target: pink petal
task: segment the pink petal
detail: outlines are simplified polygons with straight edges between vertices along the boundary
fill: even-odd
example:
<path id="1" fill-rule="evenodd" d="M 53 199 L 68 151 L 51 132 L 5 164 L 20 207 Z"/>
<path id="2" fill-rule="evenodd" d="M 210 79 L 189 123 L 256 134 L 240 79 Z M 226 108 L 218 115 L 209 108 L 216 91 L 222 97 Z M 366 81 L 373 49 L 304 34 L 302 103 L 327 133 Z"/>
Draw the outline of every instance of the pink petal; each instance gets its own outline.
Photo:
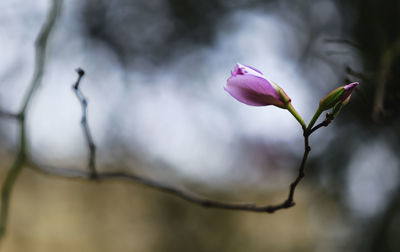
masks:
<path id="1" fill-rule="evenodd" d="M 341 101 L 345 101 L 352 93 L 354 89 L 358 86 L 359 83 L 358 82 L 354 82 L 344 86 L 344 90 L 345 90 L 341 97 Z"/>
<path id="2" fill-rule="evenodd" d="M 280 96 L 275 90 L 268 80 L 264 78 L 250 74 L 234 75 L 227 80 L 227 84 L 224 89 L 235 98 L 239 101 L 244 103 L 248 105 L 256 106 L 260 106 L 275 105 L 281 107 L 285 106 L 283 101 L 282 101 Z"/>

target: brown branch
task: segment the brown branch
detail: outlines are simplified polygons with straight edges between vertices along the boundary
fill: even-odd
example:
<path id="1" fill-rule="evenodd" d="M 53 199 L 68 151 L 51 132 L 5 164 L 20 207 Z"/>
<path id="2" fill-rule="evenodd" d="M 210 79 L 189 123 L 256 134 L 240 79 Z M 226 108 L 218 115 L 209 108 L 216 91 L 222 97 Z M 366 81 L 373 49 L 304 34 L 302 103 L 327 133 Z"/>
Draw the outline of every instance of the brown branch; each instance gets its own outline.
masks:
<path id="1" fill-rule="evenodd" d="M 85 72 L 81 69 L 77 69 L 78 77 L 73 87 L 73 89 L 82 107 L 82 114 L 81 123 L 89 150 L 89 155 L 88 170 L 64 169 L 43 166 L 39 165 L 32 161 L 29 161 L 30 167 L 38 171 L 57 176 L 72 178 L 105 180 L 112 179 L 123 179 L 136 182 L 158 190 L 163 192 L 168 193 L 192 203 L 205 207 L 221 209 L 237 210 L 257 212 L 262 212 L 273 213 L 279 210 L 289 208 L 295 206 L 294 197 L 296 188 L 305 175 L 304 171 L 307 158 L 311 149 L 309 145 L 309 136 L 317 129 L 322 126 L 323 122 L 309 131 L 303 128 L 304 144 L 304 153 L 298 170 L 298 174 L 294 181 L 290 184 L 288 196 L 282 203 L 273 205 L 257 205 L 250 203 L 230 203 L 207 199 L 181 189 L 177 187 L 154 180 L 137 175 L 120 172 L 107 172 L 97 173 L 95 163 L 96 155 L 96 149 L 87 120 L 87 100 L 79 88 L 81 80 Z"/>
<path id="2" fill-rule="evenodd" d="M 288 197 L 286 201 L 284 203 L 288 205 L 294 205 L 294 196 L 295 190 L 298 184 L 302 179 L 305 175 L 304 171 L 305 169 L 305 164 L 308 157 L 309 152 L 311 151 L 311 147 L 309 145 L 309 139 L 308 141 L 309 135 L 312 133 L 308 133 L 305 129 L 304 134 L 304 151 L 302 160 L 299 168 L 299 172 L 297 178 L 291 183 Z"/>
<path id="3" fill-rule="evenodd" d="M 78 77 L 75 83 L 72 87 L 73 90 L 81 105 L 82 111 L 81 124 L 82 128 L 88 147 L 89 151 L 88 164 L 88 168 L 90 172 L 90 176 L 91 178 L 95 178 L 97 177 L 96 166 L 96 146 L 93 139 L 87 120 L 87 108 L 88 104 L 87 100 L 80 89 L 79 90 L 80 84 L 80 82 L 85 73 L 81 68 L 79 68 L 75 71 L 78 73 Z"/>
<path id="4" fill-rule="evenodd" d="M 112 179 L 123 179 L 139 183 L 163 192 L 168 193 L 187 201 L 204 207 L 232 210 L 238 210 L 256 212 L 262 212 L 273 213 L 279 210 L 289 208 L 295 206 L 294 198 L 294 194 L 297 186 L 304 176 L 305 164 L 311 149 L 308 143 L 308 138 L 311 133 L 308 134 L 304 133 L 304 154 L 299 169 L 298 177 L 290 184 L 288 196 L 282 203 L 274 205 L 257 205 L 250 203 L 230 203 L 207 199 L 196 195 L 180 188 L 147 178 L 133 174 L 129 174 L 122 172 L 107 172 L 97 173 L 96 179 L 100 181 Z M 68 169 L 42 166 L 31 161 L 29 163 L 31 168 L 37 171 L 47 174 L 70 178 L 89 179 L 94 179 L 91 173 L 84 170 Z"/>

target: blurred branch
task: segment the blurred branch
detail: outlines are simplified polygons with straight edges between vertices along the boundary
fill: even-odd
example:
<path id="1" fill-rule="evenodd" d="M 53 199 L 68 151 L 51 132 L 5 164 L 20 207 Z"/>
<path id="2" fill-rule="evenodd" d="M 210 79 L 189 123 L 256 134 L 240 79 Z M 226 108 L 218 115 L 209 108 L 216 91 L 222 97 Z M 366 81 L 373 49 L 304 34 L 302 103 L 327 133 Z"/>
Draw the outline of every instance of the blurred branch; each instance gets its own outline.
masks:
<path id="1" fill-rule="evenodd" d="M 357 43 L 351 40 L 347 39 L 325 39 L 324 42 L 329 43 L 346 44 L 353 47 L 353 48 L 362 49 L 361 46 Z"/>
<path id="2" fill-rule="evenodd" d="M 48 38 L 52 29 L 61 10 L 62 0 L 52 0 L 52 6 L 45 22 L 41 29 L 41 30 L 35 42 L 35 66 L 34 77 L 33 77 L 27 93 L 25 97 L 23 105 L 20 113 L 25 113 L 28 107 L 29 103 L 30 103 L 35 92 L 40 85 L 44 70 L 45 62 L 46 50 Z"/>
<path id="3" fill-rule="evenodd" d="M 14 184 L 23 167 L 24 163 L 26 159 L 26 150 L 24 128 L 24 124 L 20 122 L 20 134 L 24 135 L 20 139 L 20 149 L 14 161 L 7 174 L 2 186 L 1 192 L 0 227 L 0 240 L 3 238 L 6 231 L 8 216 L 11 192 Z"/>
<path id="4" fill-rule="evenodd" d="M 293 198 L 296 187 L 300 181 L 304 176 L 305 163 L 310 149 L 308 145 L 308 137 L 306 137 L 307 141 L 305 143 L 306 148 L 303 157 L 299 170 L 299 175 L 290 186 L 288 198 L 280 204 L 274 205 L 259 206 L 254 204 L 248 203 L 239 204 L 233 203 L 229 203 L 211 200 L 201 197 L 180 188 L 147 178 L 133 174 L 129 174 L 122 172 L 105 172 L 97 173 L 96 179 L 100 181 L 115 179 L 121 179 L 139 183 L 163 192 L 168 193 L 187 201 L 204 207 L 233 210 L 239 210 L 257 212 L 262 212 L 273 213 L 276 211 L 289 208 L 295 205 Z M 94 179 L 90 172 L 82 170 L 63 168 L 52 167 L 39 165 L 33 161 L 29 161 L 29 167 L 44 174 L 53 175 L 66 178 L 87 179 Z"/>
<path id="5" fill-rule="evenodd" d="M 400 36 L 393 44 L 393 45 L 389 47 L 385 50 L 381 56 L 380 66 L 377 75 L 376 86 L 372 116 L 375 121 L 379 121 L 381 119 L 386 116 L 386 112 L 384 108 L 384 104 L 385 88 L 387 81 L 389 77 L 390 71 L 392 67 L 393 61 L 397 55 L 400 51 Z"/>
<path id="6" fill-rule="evenodd" d="M 364 80 L 365 81 L 370 79 L 371 78 L 370 74 L 366 74 L 361 72 L 359 72 L 355 70 L 348 65 L 347 64 L 345 70 L 347 74 L 357 78 L 361 80 Z"/>
<path id="7" fill-rule="evenodd" d="M 87 171 L 83 170 L 70 169 L 51 167 L 39 165 L 32 161 L 29 162 L 31 168 L 37 171 L 52 175 L 69 178 L 92 179 L 96 178 L 97 180 L 120 179 L 124 179 L 129 181 L 133 181 L 176 196 L 189 202 L 197 204 L 204 207 L 223 209 L 248 211 L 273 213 L 279 210 L 289 208 L 295 206 L 294 198 L 294 194 L 297 186 L 305 175 L 304 171 L 306 162 L 308 155 L 311 150 L 308 139 L 315 130 L 310 131 L 304 130 L 304 154 L 299 169 L 298 175 L 294 181 L 290 184 L 288 198 L 281 203 L 274 205 L 263 205 L 261 206 L 250 203 L 246 203 L 242 204 L 222 202 L 203 198 L 174 186 L 170 185 L 154 180 L 133 174 L 129 174 L 122 172 L 108 172 L 96 173 L 96 177 L 93 176 L 92 170 Z M 74 88 L 78 89 L 80 80 L 83 75 L 83 70 L 78 70 L 78 79 Z M 88 125 L 85 123 L 84 130 L 90 132 Z M 316 127 L 319 128 L 318 124 Z"/>
<path id="8" fill-rule="evenodd" d="M 46 48 L 49 35 L 55 23 L 60 11 L 62 2 L 61 0 L 53 0 L 52 5 L 47 16 L 46 21 L 42 27 L 35 43 L 35 70 L 27 93 L 23 101 L 22 107 L 19 113 L 14 117 L 18 119 L 19 129 L 19 145 L 16 157 L 6 176 L 5 180 L 2 185 L 1 194 L 0 231 L 0 241 L 4 236 L 6 230 L 11 193 L 16 180 L 22 169 L 27 159 L 27 155 L 28 151 L 26 135 L 26 122 L 25 120 L 29 103 L 32 99 L 35 92 L 40 85 L 43 74 L 45 63 L 45 56 Z"/>
<path id="9" fill-rule="evenodd" d="M 88 147 L 89 151 L 88 169 L 89 169 L 91 178 L 95 178 L 97 177 L 96 166 L 96 148 L 87 120 L 87 108 L 88 104 L 87 100 L 80 89 L 79 90 L 80 82 L 85 73 L 82 69 L 79 68 L 76 70 L 78 74 L 78 78 L 74 85 L 72 86 L 73 90 L 77 97 L 81 105 L 82 109 L 81 125 L 83 130 Z"/>
<path id="10" fill-rule="evenodd" d="M 383 54 L 382 54 L 379 71 L 377 75 L 376 85 L 373 110 L 372 115 L 372 116 L 375 121 L 379 121 L 381 118 L 385 117 L 384 100 L 385 92 L 385 88 L 389 72 L 392 64 L 393 56 L 391 51 L 389 47 Z"/>
<path id="11" fill-rule="evenodd" d="M 18 118 L 18 114 L 13 113 L 6 111 L 0 109 L 0 117 L 8 118 L 12 119 L 16 119 Z"/>
<path id="12" fill-rule="evenodd" d="M 324 52 L 326 53 L 325 54 L 328 56 L 335 56 L 340 55 L 338 56 L 343 55 L 349 55 L 349 52 L 347 51 L 338 51 L 332 50 L 328 50 Z"/>

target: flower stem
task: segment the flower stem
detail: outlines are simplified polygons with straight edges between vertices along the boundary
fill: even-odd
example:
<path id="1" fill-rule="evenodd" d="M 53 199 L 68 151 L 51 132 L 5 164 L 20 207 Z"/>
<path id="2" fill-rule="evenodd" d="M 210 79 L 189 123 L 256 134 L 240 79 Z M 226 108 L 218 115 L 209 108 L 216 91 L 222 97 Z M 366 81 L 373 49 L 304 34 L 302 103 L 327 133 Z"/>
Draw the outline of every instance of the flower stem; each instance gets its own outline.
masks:
<path id="1" fill-rule="evenodd" d="M 306 124 L 305 123 L 301 117 L 294 108 L 290 102 L 288 102 L 286 106 L 287 109 L 295 118 L 301 125 L 304 130 L 306 128 Z"/>
<path id="2" fill-rule="evenodd" d="M 311 130 L 311 129 L 315 123 L 316 122 L 323 111 L 320 107 L 321 106 L 319 106 L 313 117 L 307 127 L 307 131 Z"/>

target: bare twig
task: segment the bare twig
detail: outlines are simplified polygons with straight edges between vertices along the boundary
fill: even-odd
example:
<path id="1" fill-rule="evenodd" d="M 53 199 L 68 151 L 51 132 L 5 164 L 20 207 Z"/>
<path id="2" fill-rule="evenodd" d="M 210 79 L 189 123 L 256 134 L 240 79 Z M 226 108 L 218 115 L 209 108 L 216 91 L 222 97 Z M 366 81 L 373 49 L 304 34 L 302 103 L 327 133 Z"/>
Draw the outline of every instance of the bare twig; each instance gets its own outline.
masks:
<path id="1" fill-rule="evenodd" d="M 205 207 L 221 209 L 237 210 L 257 212 L 262 212 L 273 213 L 279 210 L 289 208 L 295 206 L 294 198 L 294 194 L 297 186 L 305 175 L 304 171 L 307 158 L 311 149 L 308 142 L 308 139 L 312 132 L 308 132 L 304 131 L 304 151 L 302 160 L 299 169 L 298 175 L 294 181 L 290 184 L 288 196 L 282 203 L 274 205 L 257 205 L 249 203 L 239 204 L 241 203 L 229 203 L 207 199 L 181 189 L 177 187 L 137 175 L 124 173 L 125 172 L 109 172 L 97 173 L 97 178 L 99 181 L 111 179 L 123 179 L 136 182 L 173 195 L 192 203 Z M 91 179 L 94 178 L 89 170 L 89 172 L 82 170 L 60 168 L 43 166 L 39 165 L 32 161 L 29 162 L 31 168 L 44 173 L 68 178 Z"/>
<path id="2" fill-rule="evenodd" d="M 87 108 L 88 104 L 87 100 L 80 89 L 79 90 L 80 84 L 80 82 L 85 73 L 82 69 L 79 68 L 76 70 L 78 74 L 78 77 L 74 85 L 72 86 L 73 90 L 81 105 L 82 109 L 81 125 L 83 130 L 88 147 L 89 151 L 88 168 L 90 172 L 90 176 L 91 178 L 95 178 L 97 177 L 96 166 L 96 146 L 93 139 L 87 120 Z"/>
<path id="3" fill-rule="evenodd" d="M 304 173 L 305 168 L 305 164 L 307 160 L 309 152 L 311 151 L 311 147 L 309 145 L 309 139 L 308 141 L 309 135 L 312 133 L 308 133 L 305 129 L 304 131 L 304 152 L 302 160 L 299 168 L 299 172 L 297 177 L 294 182 L 292 182 L 290 186 L 289 195 L 287 199 L 284 203 L 288 205 L 292 206 L 295 204 L 294 201 L 294 196 L 295 190 L 298 184 L 302 179 L 305 175 L 305 171 Z"/>
<path id="4" fill-rule="evenodd" d="M 88 171 L 72 169 L 63 169 L 52 167 L 41 166 L 31 161 L 30 164 L 33 169 L 46 173 L 63 177 L 87 179 L 91 179 L 95 178 L 99 180 L 116 179 L 125 179 L 131 181 L 137 182 L 164 192 L 172 194 L 187 201 L 206 207 L 224 209 L 273 213 L 276 211 L 289 208 L 295 206 L 294 198 L 294 194 L 297 186 L 304 176 L 305 164 L 311 149 L 308 142 L 308 137 L 316 130 L 308 132 L 304 127 L 304 154 L 299 169 L 298 177 L 290 184 L 288 198 L 280 204 L 272 205 L 263 205 L 261 206 L 253 204 L 240 204 L 223 202 L 207 199 L 181 189 L 177 187 L 137 175 L 124 173 L 124 172 L 97 173 L 95 165 L 96 149 L 87 120 L 87 100 L 79 88 L 81 80 L 84 75 L 84 70 L 77 68 L 78 77 L 73 87 L 73 89 L 82 107 L 82 114 L 81 123 L 89 149 L 89 167 Z"/>
<path id="5" fill-rule="evenodd" d="M 129 174 L 122 172 L 103 172 L 97 174 L 97 179 L 101 181 L 113 179 L 121 179 L 136 182 L 163 192 L 168 193 L 192 203 L 205 207 L 221 209 L 236 210 L 273 213 L 276 211 L 289 208 L 295 205 L 293 198 L 295 190 L 297 185 L 304 176 L 305 163 L 310 150 L 309 145 L 304 153 L 298 176 L 294 182 L 290 186 L 288 198 L 282 203 L 275 205 L 269 205 L 261 206 L 250 203 L 230 203 L 212 200 L 201 197 L 180 188 L 147 178 L 133 174 Z M 37 164 L 33 162 L 29 162 L 29 167 L 35 170 L 46 174 L 69 178 L 84 179 L 92 179 L 91 173 L 87 171 L 83 170 L 72 169 L 43 166 Z"/>
<path id="6" fill-rule="evenodd" d="M 28 147 L 27 146 L 25 117 L 26 117 L 28 106 L 41 82 L 44 70 L 45 62 L 45 57 L 47 42 L 51 31 L 54 26 L 56 19 L 60 12 L 62 1 L 60 0 L 53 0 L 52 6 L 49 11 L 47 18 L 39 34 L 35 43 L 35 70 L 27 93 L 23 101 L 22 107 L 19 113 L 15 115 L 18 120 L 19 128 L 19 148 L 14 161 L 7 174 L 2 186 L 1 193 L 0 232 L 0 241 L 4 236 L 6 229 L 10 202 L 10 197 L 13 187 L 18 176 L 23 168 L 27 158 Z"/>

